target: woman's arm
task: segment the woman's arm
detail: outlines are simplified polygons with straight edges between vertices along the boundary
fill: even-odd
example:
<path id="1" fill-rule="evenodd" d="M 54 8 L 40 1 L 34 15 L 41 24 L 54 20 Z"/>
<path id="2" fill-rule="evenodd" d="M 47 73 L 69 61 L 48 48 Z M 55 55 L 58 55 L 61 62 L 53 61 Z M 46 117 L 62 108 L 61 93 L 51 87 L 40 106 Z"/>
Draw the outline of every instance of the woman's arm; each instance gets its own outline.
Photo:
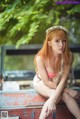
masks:
<path id="1" fill-rule="evenodd" d="M 45 85 L 51 88 L 53 88 L 53 89 L 57 87 L 57 84 L 56 83 L 49 80 L 48 77 L 45 67 L 44 63 L 44 59 L 40 56 L 37 56 L 36 59 L 37 66 L 39 74 L 40 74 L 41 78 Z"/>
<path id="2" fill-rule="evenodd" d="M 71 67 L 73 61 L 73 57 L 71 53 L 70 57 L 70 61 L 69 65 L 65 66 L 64 69 L 64 73 L 61 78 L 60 82 L 57 87 L 56 90 L 54 98 L 53 96 L 54 100 L 55 101 L 59 100 L 58 99 L 61 95 L 64 89 L 67 84 L 67 82 L 69 75 Z"/>
<path id="3" fill-rule="evenodd" d="M 55 103 L 61 95 L 67 83 L 68 75 L 69 77 L 70 67 L 68 65 L 66 68 L 66 71 L 67 69 L 66 73 L 62 74 L 64 75 L 62 76 L 60 81 L 56 89 L 56 91 L 54 97 L 53 96 Z"/>

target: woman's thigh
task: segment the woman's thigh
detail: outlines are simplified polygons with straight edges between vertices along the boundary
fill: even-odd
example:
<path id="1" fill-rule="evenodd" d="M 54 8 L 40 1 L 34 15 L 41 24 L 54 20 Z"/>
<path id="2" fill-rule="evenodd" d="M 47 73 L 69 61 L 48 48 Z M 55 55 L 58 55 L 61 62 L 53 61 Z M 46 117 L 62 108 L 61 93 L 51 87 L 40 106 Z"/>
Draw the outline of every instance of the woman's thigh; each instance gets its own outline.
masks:
<path id="1" fill-rule="evenodd" d="M 42 80 L 36 79 L 37 78 L 36 76 L 33 82 L 34 89 L 40 94 L 46 97 L 52 97 L 50 96 L 54 95 L 55 91 L 55 89 L 52 89 L 45 85 Z"/>

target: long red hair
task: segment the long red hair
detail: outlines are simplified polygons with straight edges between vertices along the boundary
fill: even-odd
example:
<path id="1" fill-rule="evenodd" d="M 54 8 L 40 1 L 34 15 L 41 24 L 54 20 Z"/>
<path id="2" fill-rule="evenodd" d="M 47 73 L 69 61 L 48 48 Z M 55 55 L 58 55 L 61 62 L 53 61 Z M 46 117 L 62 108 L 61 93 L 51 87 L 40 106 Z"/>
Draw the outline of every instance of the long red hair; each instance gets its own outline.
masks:
<path id="1" fill-rule="evenodd" d="M 56 29 L 52 31 L 46 35 L 46 38 L 42 47 L 37 54 L 34 59 L 35 65 L 36 63 L 36 56 L 40 55 L 41 56 L 44 58 L 48 59 L 50 61 L 51 58 L 53 53 L 52 54 L 52 49 L 51 48 L 48 44 L 48 41 L 51 41 L 54 37 L 56 35 L 60 37 L 61 39 L 65 39 L 66 40 L 66 44 L 64 54 L 63 52 L 64 62 L 66 65 L 69 64 L 70 61 L 68 60 L 70 60 L 69 55 L 70 55 L 70 51 L 68 43 L 68 36 L 66 32 L 61 29 Z M 61 60 L 61 54 L 60 57 L 59 56 L 57 64 L 55 64 L 56 68 L 55 70 L 58 70 L 56 71 L 60 70 Z M 37 64 L 36 67 L 37 69 Z"/>

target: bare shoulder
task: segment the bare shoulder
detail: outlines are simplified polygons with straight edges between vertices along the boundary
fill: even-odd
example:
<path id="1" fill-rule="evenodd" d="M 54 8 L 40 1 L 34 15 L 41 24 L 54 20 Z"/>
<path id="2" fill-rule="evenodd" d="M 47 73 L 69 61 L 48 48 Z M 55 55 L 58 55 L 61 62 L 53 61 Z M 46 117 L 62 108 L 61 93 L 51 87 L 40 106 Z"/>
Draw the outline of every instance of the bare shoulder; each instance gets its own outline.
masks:
<path id="1" fill-rule="evenodd" d="M 36 55 L 36 62 L 43 62 L 42 57 L 38 55 L 37 57 Z"/>
<path id="2" fill-rule="evenodd" d="M 71 69 L 73 61 L 73 53 L 71 52 L 69 52 L 69 59 L 68 64 L 64 65 L 64 76 L 68 77 L 69 75 L 69 73 Z M 65 79 L 67 79 L 66 77 Z"/>
<path id="3" fill-rule="evenodd" d="M 74 59 L 73 53 L 71 52 L 69 52 L 70 60 L 70 64 L 72 64 Z"/>
<path id="4" fill-rule="evenodd" d="M 37 57 L 36 55 L 36 63 L 39 65 L 43 65 L 44 64 L 44 60 L 43 57 L 38 55 Z"/>
<path id="5" fill-rule="evenodd" d="M 69 52 L 71 59 L 73 59 L 73 53 L 71 52 Z"/>
<path id="6" fill-rule="evenodd" d="M 43 70 L 44 73 L 45 67 L 44 60 L 42 56 L 36 56 L 36 62 L 37 68 L 40 74 Z"/>

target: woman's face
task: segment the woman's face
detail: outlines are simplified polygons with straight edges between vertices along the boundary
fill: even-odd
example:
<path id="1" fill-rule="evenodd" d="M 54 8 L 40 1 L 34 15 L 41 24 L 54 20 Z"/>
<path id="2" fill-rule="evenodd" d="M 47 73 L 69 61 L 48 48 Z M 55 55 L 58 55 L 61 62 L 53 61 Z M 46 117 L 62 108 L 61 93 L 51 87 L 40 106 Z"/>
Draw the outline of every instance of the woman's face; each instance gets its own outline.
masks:
<path id="1" fill-rule="evenodd" d="M 63 54 L 64 51 L 66 46 L 66 39 L 63 38 L 65 37 L 61 37 L 57 35 L 55 35 L 51 41 L 48 41 L 48 44 L 51 48 L 52 46 L 52 51 L 56 54 Z"/>

